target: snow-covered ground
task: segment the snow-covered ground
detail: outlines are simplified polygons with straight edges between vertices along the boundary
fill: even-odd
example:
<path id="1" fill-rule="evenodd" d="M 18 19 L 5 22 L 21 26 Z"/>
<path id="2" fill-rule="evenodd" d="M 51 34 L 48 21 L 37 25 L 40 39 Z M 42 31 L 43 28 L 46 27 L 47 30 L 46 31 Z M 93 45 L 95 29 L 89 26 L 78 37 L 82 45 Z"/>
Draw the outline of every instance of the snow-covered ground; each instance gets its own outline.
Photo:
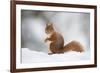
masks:
<path id="1" fill-rule="evenodd" d="M 61 62 L 74 61 L 86 60 L 90 59 L 90 52 L 89 51 L 81 53 L 80 52 L 70 51 L 63 54 L 56 54 L 48 55 L 47 53 L 35 51 L 32 51 L 27 48 L 23 48 L 22 51 L 22 63 L 39 63 L 43 62 L 41 63 L 46 62 Z"/>

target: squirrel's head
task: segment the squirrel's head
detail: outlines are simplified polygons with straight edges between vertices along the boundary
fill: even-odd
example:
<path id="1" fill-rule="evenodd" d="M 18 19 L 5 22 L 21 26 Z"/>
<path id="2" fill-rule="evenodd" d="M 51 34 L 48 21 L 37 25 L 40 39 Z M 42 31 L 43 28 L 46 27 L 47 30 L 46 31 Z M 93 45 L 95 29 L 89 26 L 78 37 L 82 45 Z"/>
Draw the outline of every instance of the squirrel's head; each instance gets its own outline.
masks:
<path id="1" fill-rule="evenodd" d="M 50 34 L 50 33 L 54 32 L 53 24 L 51 23 L 47 23 L 46 25 L 45 32 L 46 34 Z"/>

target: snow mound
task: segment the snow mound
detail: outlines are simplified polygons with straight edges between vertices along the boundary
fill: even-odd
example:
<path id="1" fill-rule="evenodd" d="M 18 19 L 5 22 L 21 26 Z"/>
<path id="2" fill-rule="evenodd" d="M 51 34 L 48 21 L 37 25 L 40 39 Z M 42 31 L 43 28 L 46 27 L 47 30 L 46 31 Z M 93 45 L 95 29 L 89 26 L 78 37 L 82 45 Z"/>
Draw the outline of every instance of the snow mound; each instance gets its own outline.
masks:
<path id="1" fill-rule="evenodd" d="M 89 52 L 83 52 L 83 53 L 72 51 L 67 52 L 63 54 L 55 54 L 49 55 L 46 53 L 42 52 L 32 51 L 26 48 L 22 49 L 22 63 L 37 63 L 41 62 L 39 63 L 43 62 L 41 63 L 46 62 L 61 62 L 65 61 L 63 62 L 72 61 L 77 61 L 85 59 L 89 59 Z"/>

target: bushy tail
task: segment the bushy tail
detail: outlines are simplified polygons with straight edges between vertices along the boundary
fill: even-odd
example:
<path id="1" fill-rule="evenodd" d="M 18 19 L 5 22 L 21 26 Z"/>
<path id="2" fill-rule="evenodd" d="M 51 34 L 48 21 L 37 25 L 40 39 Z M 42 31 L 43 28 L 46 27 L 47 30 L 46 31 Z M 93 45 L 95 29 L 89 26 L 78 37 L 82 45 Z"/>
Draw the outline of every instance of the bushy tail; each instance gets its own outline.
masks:
<path id="1" fill-rule="evenodd" d="M 71 51 L 82 52 L 84 51 L 83 47 L 79 42 L 75 41 L 71 41 L 71 42 L 65 45 L 63 49 L 63 52 Z"/>

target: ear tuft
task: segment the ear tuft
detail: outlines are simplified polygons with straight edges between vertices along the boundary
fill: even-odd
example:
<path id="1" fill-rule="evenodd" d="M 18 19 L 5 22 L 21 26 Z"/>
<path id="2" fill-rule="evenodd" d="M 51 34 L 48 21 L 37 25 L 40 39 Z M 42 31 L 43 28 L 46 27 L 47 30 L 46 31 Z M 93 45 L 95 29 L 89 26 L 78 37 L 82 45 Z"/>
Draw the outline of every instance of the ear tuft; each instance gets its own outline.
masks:
<path id="1" fill-rule="evenodd" d="M 53 26 L 53 23 L 50 23 L 51 26 Z"/>
<path id="2" fill-rule="evenodd" d="M 53 22 L 52 24 L 49 20 L 46 24 L 46 26 L 51 25 L 49 26 L 53 26 Z"/>
<path id="3" fill-rule="evenodd" d="M 47 27 L 50 23 L 49 20 L 46 24 Z"/>

